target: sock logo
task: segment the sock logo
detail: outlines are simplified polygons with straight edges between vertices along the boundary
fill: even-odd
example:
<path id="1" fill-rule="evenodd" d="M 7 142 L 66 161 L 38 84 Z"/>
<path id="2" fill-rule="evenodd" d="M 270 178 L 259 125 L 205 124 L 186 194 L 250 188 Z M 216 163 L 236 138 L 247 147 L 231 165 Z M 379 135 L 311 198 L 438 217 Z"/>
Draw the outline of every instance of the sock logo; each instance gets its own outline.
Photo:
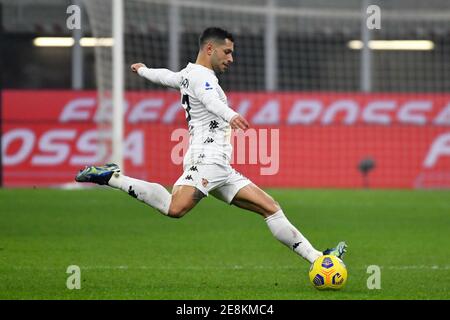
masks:
<path id="1" fill-rule="evenodd" d="M 294 243 L 293 247 L 294 251 L 302 242 L 301 241 L 299 242 Z"/>
<path id="2" fill-rule="evenodd" d="M 135 192 L 132 188 L 132 186 L 130 186 L 128 190 L 128 194 L 133 197 L 136 198 L 137 198 L 137 194 Z"/>

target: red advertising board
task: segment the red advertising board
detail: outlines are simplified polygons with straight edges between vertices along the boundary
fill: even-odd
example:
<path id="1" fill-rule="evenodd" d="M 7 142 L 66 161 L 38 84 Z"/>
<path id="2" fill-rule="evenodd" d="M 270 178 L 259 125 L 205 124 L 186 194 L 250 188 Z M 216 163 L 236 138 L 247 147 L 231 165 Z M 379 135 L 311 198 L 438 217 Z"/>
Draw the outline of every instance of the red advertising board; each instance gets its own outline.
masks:
<path id="1" fill-rule="evenodd" d="M 274 93 L 232 92 L 228 94 L 230 105 L 249 120 L 252 128 L 246 132 L 235 132 L 232 137 L 234 148 L 232 163 L 234 167 L 259 185 L 267 187 L 360 187 L 367 183 L 370 187 L 383 188 L 450 187 L 450 94 L 371 94 L 322 92 L 318 93 L 282 92 Z M 111 112 L 108 106 L 99 109 L 96 91 L 22 91 L 8 90 L 3 92 L 3 115 L 2 150 L 4 186 L 49 186 L 71 183 L 77 171 L 86 165 L 103 163 L 109 156 L 110 122 Z M 150 91 L 146 92 L 127 92 L 126 98 L 124 154 L 126 174 L 131 176 L 171 186 L 182 172 L 182 157 L 188 145 L 188 136 L 184 112 L 179 101 L 179 94 L 174 91 Z M 368 173 L 366 181 L 358 168 L 363 159 L 373 159 L 375 167 Z"/>

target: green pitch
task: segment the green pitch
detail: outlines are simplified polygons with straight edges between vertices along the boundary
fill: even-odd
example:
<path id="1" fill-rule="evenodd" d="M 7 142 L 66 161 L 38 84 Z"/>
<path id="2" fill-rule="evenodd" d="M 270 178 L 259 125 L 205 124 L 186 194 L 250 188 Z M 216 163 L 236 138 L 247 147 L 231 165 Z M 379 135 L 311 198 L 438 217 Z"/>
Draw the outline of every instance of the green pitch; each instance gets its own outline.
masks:
<path id="1" fill-rule="evenodd" d="M 0 190 L 0 299 L 312 299 L 450 299 L 450 192 L 424 191 L 288 190 L 268 190 L 279 202 L 290 219 L 317 248 L 322 250 L 342 240 L 348 241 L 349 250 L 344 260 L 348 267 L 349 277 L 345 288 L 338 292 L 320 292 L 313 288 L 308 279 L 309 264 L 273 238 L 263 219 L 255 214 L 231 207 L 212 198 L 204 199 L 196 209 L 180 220 L 167 218 L 122 192 L 106 189 L 69 191 L 36 189 L 32 190 Z M 66 288 L 67 268 L 70 264 L 81 267 L 81 290 L 70 290 Z M 381 289 L 368 290 L 367 285 L 367 268 L 370 264 L 381 267 Z"/>

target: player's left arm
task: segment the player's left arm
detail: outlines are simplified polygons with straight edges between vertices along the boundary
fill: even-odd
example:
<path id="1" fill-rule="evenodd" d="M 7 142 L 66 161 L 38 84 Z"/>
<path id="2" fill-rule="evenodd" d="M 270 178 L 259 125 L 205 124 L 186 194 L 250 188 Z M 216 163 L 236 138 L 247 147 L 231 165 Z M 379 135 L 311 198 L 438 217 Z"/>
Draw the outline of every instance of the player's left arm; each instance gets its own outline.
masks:
<path id="1" fill-rule="evenodd" d="M 136 73 L 154 83 L 168 87 L 174 88 L 175 89 L 179 89 L 179 79 L 180 81 L 179 73 L 167 69 L 161 68 L 148 68 L 142 63 L 136 63 L 131 65 L 131 70 Z"/>

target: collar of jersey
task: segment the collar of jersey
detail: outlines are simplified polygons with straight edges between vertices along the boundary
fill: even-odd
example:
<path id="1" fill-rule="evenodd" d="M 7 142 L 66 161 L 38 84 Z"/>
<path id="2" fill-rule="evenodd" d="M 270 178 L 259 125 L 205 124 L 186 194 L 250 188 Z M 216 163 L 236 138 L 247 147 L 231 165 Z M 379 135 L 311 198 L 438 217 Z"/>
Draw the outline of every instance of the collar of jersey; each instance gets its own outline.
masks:
<path id="1" fill-rule="evenodd" d="M 190 63 L 189 61 L 188 65 L 195 67 L 201 68 L 206 70 L 214 75 L 215 75 L 215 72 L 212 70 L 206 67 L 199 64 L 194 63 Z"/>

